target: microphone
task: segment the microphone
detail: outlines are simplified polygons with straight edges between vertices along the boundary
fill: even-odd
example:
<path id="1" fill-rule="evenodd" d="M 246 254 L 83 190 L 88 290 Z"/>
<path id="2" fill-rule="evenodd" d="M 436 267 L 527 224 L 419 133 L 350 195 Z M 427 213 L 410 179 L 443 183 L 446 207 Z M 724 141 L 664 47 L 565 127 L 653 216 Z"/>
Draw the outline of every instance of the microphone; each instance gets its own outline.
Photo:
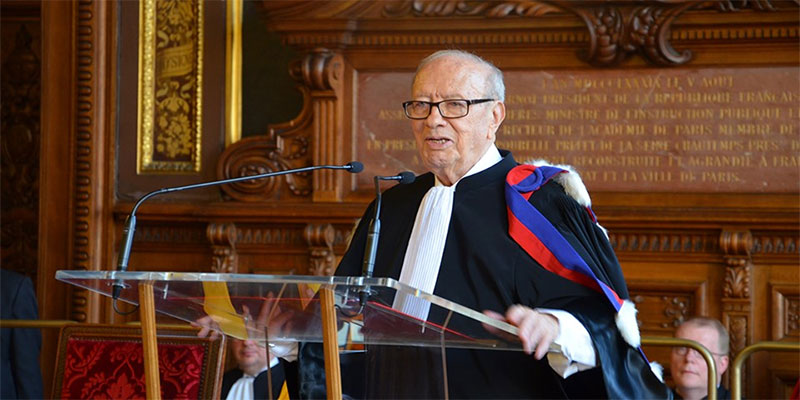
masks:
<path id="1" fill-rule="evenodd" d="M 346 170 L 351 173 L 360 173 L 363 169 L 363 163 L 356 161 L 352 161 L 344 165 L 331 165 L 313 166 L 239 177 L 205 182 L 175 187 L 162 188 L 148 193 L 137 200 L 125 222 L 123 229 L 123 234 L 122 247 L 119 256 L 116 270 L 122 272 L 126 272 L 132 245 L 136 224 L 136 212 L 141 204 L 146 200 L 154 196 L 166 193 L 219 185 L 251 180 L 260 179 L 321 169 L 335 169 Z M 122 280 L 118 280 L 113 284 L 112 299 L 117 300 L 124 286 Z"/>
<path id="2" fill-rule="evenodd" d="M 409 171 L 405 171 L 393 176 L 374 176 L 374 182 L 376 193 L 376 199 L 373 217 L 369 224 L 366 246 L 362 268 L 362 273 L 363 277 L 372 278 L 374 267 L 380 230 L 380 213 L 382 198 L 379 182 L 383 180 L 387 181 L 392 180 L 398 181 L 399 184 L 407 184 L 412 183 L 415 179 L 415 174 Z"/>

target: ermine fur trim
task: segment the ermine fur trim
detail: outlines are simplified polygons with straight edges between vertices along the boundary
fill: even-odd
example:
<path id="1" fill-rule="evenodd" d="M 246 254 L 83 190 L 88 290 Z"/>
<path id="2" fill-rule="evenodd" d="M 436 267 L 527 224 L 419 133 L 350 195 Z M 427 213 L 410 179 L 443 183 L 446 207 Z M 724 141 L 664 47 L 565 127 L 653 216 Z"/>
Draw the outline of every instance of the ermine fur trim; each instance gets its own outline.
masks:
<path id="1" fill-rule="evenodd" d="M 566 193 L 584 207 L 591 207 L 591 200 L 588 192 L 580 176 L 572 166 L 568 165 L 555 165 L 551 164 L 545 160 L 539 159 L 526 161 L 525 163 L 528 164 L 537 166 L 552 166 L 566 170 L 570 173 L 556 175 L 553 179 L 563 187 Z"/>
<path id="2" fill-rule="evenodd" d="M 664 383 L 663 374 L 663 366 L 658 363 L 659 362 L 652 361 L 651 363 L 650 361 L 650 366 L 651 370 L 656 377 L 663 383 Z"/>
<path id="3" fill-rule="evenodd" d="M 640 334 L 636 318 L 637 311 L 635 305 L 629 300 L 624 300 L 622 307 L 619 310 L 615 318 L 616 325 L 626 343 L 635 348 L 639 347 L 641 343 Z"/>

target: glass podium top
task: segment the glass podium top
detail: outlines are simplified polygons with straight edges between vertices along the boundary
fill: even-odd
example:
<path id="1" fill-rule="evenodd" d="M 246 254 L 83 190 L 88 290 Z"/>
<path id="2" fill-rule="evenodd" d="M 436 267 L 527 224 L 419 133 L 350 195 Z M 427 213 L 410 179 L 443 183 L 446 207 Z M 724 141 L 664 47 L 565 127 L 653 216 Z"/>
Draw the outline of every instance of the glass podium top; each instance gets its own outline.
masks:
<path id="1" fill-rule="evenodd" d="M 111 297 L 115 283 L 122 286 L 118 300 L 139 305 L 139 283 L 152 283 L 156 311 L 180 320 L 205 326 L 233 337 L 277 344 L 284 342 L 322 342 L 321 311 L 318 290 L 325 286 L 333 291 L 338 324 L 338 341 L 341 348 L 359 349 L 366 345 L 390 345 L 504 350 L 521 350 L 516 327 L 437 296 L 423 292 L 389 278 L 339 277 L 317 276 L 154 272 L 85 271 L 59 270 L 55 276 L 58 280 Z"/>

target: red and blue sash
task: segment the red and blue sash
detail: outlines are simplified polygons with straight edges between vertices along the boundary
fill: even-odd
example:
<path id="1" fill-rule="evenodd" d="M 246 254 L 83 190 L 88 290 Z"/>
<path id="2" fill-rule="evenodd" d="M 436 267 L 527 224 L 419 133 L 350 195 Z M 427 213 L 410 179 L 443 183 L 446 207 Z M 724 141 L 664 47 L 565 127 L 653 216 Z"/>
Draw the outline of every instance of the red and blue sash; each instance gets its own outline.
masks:
<path id="1" fill-rule="evenodd" d="M 505 195 L 507 203 L 509 223 L 509 234 L 531 257 L 549 271 L 570 280 L 603 293 L 614 307 L 617 312 L 624 302 L 608 284 L 599 279 L 595 273 L 558 230 L 528 201 L 531 195 L 559 173 L 569 173 L 566 170 L 550 166 L 536 166 L 524 164 L 516 167 L 509 172 L 506 178 Z M 587 211 L 595 222 L 594 214 L 588 206 Z"/>

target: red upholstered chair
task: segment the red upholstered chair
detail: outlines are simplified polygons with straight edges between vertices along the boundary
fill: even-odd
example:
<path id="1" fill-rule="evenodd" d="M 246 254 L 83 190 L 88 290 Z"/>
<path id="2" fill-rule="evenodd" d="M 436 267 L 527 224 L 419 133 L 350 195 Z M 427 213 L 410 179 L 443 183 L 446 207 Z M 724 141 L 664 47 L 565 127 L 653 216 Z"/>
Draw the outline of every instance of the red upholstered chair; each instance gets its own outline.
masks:
<path id="1" fill-rule="evenodd" d="M 80 324 L 62 327 L 59 343 L 53 393 L 54 397 L 73 399 L 142 399 L 146 397 L 141 329 L 128 325 L 111 325 Z M 224 369 L 225 338 L 214 340 L 195 337 L 197 330 L 189 328 L 158 329 L 158 351 L 161 394 L 163 399 L 195 399 L 218 398 Z"/>

